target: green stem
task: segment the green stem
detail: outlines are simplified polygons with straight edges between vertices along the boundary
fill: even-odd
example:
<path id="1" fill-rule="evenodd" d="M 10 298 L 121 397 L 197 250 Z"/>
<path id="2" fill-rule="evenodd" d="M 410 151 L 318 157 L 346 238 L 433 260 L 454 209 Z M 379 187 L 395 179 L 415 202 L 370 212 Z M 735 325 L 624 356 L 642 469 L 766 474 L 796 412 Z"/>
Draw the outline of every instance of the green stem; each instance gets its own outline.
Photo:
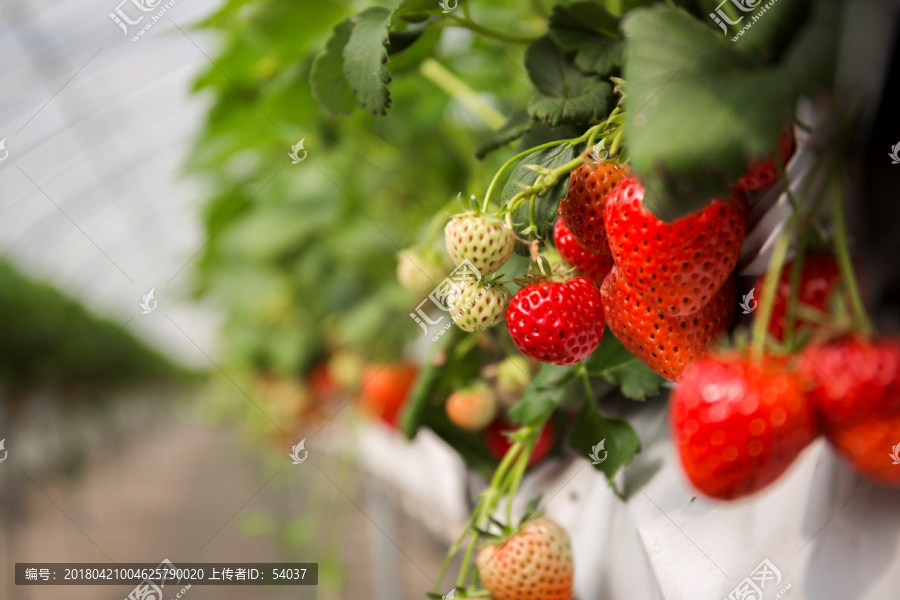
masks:
<path id="1" fill-rule="evenodd" d="M 529 459 L 547 418 L 539 422 L 523 426 L 514 434 L 514 440 L 494 474 L 488 487 L 483 494 L 473 513 L 475 519 L 470 521 L 466 529 L 471 530 L 471 537 L 463 557 L 463 565 L 458 577 L 456 587 L 465 587 L 473 555 L 480 536 L 473 528 L 478 527 L 483 529 L 489 525 L 483 525 L 496 510 L 504 495 L 508 497 L 507 512 L 507 522 L 509 523 L 511 515 L 511 504 L 527 469 Z M 449 556 L 456 555 L 457 546 Z"/>
<path id="2" fill-rule="evenodd" d="M 787 176 L 780 152 L 776 152 L 774 160 L 781 185 L 785 192 L 791 205 L 795 217 L 796 219 L 800 212 L 800 206 L 792 191 L 790 182 Z"/>
<path id="3" fill-rule="evenodd" d="M 794 350 L 795 342 L 794 338 L 796 323 L 796 314 L 798 307 L 800 290 L 799 288 L 802 275 L 803 263 L 808 242 L 808 237 L 802 234 L 798 242 L 797 255 L 792 264 L 790 275 L 790 290 L 788 304 L 785 317 L 785 330 L 784 341 L 789 349 Z"/>
<path id="4" fill-rule="evenodd" d="M 453 73 L 433 58 L 426 58 L 420 65 L 420 71 L 422 75 L 431 81 L 478 116 L 481 120 L 493 130 L 497 130 L 505 123 L 506 119 L 503 114 L 486 102 L 479 94 Z"/>
<path id="5" fill-rule="evenodd" d="M 835 169 L 832 173 L 832 181 L 834 188 L 833 212 L 835 240 L 838 261 L 842 277 L 848 290 L 856 319 L 864 335 L 868 337 L 872 332 L 872 324 L 866 312 L 854 271 L 848 243 L 844 213 L 842 187 L 839 175 L 839 170 Z"/>
<path id="6" fill-rule="evenodd" d="M 609 157 L 616 156 L 618 153 L 619 147 L 624 134 L 625 129 L 624 126 L 620 126 L 616 131 L 614 135 L 612 143 L 609 150 Z"/>
<path id="7" fill-rule="evenodd" d="M 474 525 L 481 526 L 487 516 L 493 512 L 499 499 L 498 490 L 502 482 L 506 477 L 510 465 L 521 451 L 523 447 L 520 442 L 515 442 L 509 449 L 492 477 L 491 483 L 476 507 L 474 513 L 476 517 Z M 456 583 L 456 587 L 464 587 L 473 553 L 479 538 L 478 532 L 472 531 L 471 537 L 464 556 L 463 565 Z"/>
<path id="8" fill-rule="evenodd" d="M 502 33 L 488 28 L 478 24 L 467 17 L 460 17 L 449 13 L 448 17 L 451 21 L 435 23 L 436 26 L 448 27 L 447 26 L 464 28 L 496 40 L 509 43 L 526 44 L 530 44 L 540 39 L 540 36 L 519 36 Z"/>
<path id="9" fill-rule="evenodd" d="M 528 463 L 533 450 L 537 438 L 529 438 L 528 443 L 512 470 L 510 477 L 510 488 L 506 491 L 507 499 L 506 520 L 508 524 L 512 524 L 512 506 L 519 486 L 527 469 Z"/>
<path id="10" fill-rule="evenodd" d="M 488 209 L 493 190 L 502 174 L 513 164 L 526 156 L 543 149 L 560 145 L 567 143 L 569 140 L 559 140 L 557 141 L 549 142 L 522 152 L 514 156 L 504 163 L 495 175 L 491 182 L 485 195 L 482 211 L 486 213 Z"/>
<path id="11" fill-rule="evenodd" d="M 476 513 L 473 511 L 461 535 L 450 547 L 439 571 L 433 591 L 439 593 L 440 586 L 453 558 L 461 547 L 462 543 L 475 523 Z"/>
<path id="12" fill-rule="evenodd" d="M 759 312 L 753 324 L 752 337 L 752 357 L 760 362 L 764 356 L 767 331 L 773 310 L 778 282 L 774 281 L 775 277 L 780 278 L 780 273 L 786 257 L 795 220 L 793 217 L 785 225 L 776 241 L 765 277 L 766 284 L 763 289 L 762 295 L 759 301 Z"/>
<path id="13" fill-rule="evenodd" d="M 513 196 L 506 205 L 506 212 L 512 212 L 529 197 L 533 197 L 538 194 L 553 186 L 561 176 L 569 174 L 573 170 L 579 167 L 584 161 L 583 157 L 579 156 L 571 161 L 551 170 L 547 173 L 539 176 L 535 184 L 532 185 Z"/>
<path id="14" fill-rule="evenodd" d="M 493 191 L 502 174 L 512 165 L 523 158 L 540 150 L 566 144 L 574 146 L 590 139 L 607 124 L 607 120 L 591 127 L 581 136 L 571 139 L 551 141 L 529 149 L 517 154 L 505 162 L 494 176 L 486 192 L 482 208 L 483 212 L 487 212 Z M 569 172 L 581 163 L 580 159 L 571 161 L 568 165 L 573 165 L 568 167 Z M 561 167 L 554 171 L 560 171 Z"/>
<path id="15" fill-rule="evenodd" d="M 592 387 L 590 381 L 590 376 L 585 366 L 581 364 L 578 369 L 579 377 L 580 375 L 582 379 L 584 384 L 586 394 L 588 399 L 593 399 L 593 392 Z"/>
<path id="16" fill-rule="evenodd" d="M 438 210 L 431 220 L 426 231 L 422 244 L 424 248 L 431 248 L 432 244 L 437 236 L 438 232 L 444 228 L 447 217 L 452 214 L 452 210 L 458 203 L 458 199 L 453 199 Z"/>
<path id="17" fill-rule="evenodd" d="M 470 4 L 468 0 L 460 0 L 461 8 L 462 6 L 463 13 L 468 20 L 473 20 L 470 10 Z"/>
<path id="18" fill-rule="evenodd" d="M 538 230 L 536 220 L 536 196 L 532 195 L 530 199 L 529 213 L 530 221 L 530 228 L 533 233 L 536 234 Z"/>

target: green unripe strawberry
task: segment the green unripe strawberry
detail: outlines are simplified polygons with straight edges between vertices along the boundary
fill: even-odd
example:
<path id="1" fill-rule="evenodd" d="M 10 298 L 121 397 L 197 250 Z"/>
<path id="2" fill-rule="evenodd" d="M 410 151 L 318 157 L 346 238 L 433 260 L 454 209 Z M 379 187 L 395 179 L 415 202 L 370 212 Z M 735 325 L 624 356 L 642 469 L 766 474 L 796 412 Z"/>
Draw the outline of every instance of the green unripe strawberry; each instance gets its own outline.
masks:
<path id="1" fill-rule="evenodd" d="M 457 215 L 445 226 L 445 238 L 447 250 L 454 263 L 459 264 L 467 260 L 484 276 L 496 272 L 507 262 L 514 252 L 515 240 L 512 233 L 502 220 L 469 212 Z"/>
<path id="2" fill-rule="evenodd" d="M 503 319 L 512 294 L 503 285 L 496 283 L 484 283 L 472 279 L 464 282 L 448 295 L 447 303 L 450 308 L 450 315 L 455 324 L 463 330 L 472 333 L 482 331 L 500 323 Z"/>
<path id="3" fill-rule="evenodd" d="M 450 271 L 449 267 L 436 251 L 425 251 L 416 247 L 410 247 L 398 253 L 397 278 L 403 288 L 417 295 L 427 295 L 445 278 Z"/>
<path id="4" fill-rule="evenodd" d="M 501 402 L 505 405 L 513 404 L 518 401 L 532 382 L 532 366 L 528 359 L 522 356 L 511 356 L 499 364 L 497 372 L 497 392 Z"/>

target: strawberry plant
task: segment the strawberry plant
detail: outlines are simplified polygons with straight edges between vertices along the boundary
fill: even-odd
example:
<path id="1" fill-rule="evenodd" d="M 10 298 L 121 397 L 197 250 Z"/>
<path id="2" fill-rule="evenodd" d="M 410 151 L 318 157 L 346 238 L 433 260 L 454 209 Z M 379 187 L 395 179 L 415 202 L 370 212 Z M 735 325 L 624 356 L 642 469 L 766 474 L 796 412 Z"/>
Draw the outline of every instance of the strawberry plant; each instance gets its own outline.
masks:
<path id="1" fill-rule="evenodd" d="M 492 0 L 461 0 L 453 7 L 430 0 L 383 1 L 352 14 L 344 5 L 323 7 L 331 31 L 311 38 L 297 31 L 286 48 L 274 45 L 236 66 L 259 101 L 217 106 L 206 134 L 217 155 L 196 158 L 202 170 L 248 151 L 222 124 L 258 110 L 295 129 L 299 104 L 317 166 L 256 187 L 238 171 L 229 174 L 209 208 L 210 243 L 203 253 L 202 285 L 235 290 L 230 318 L 234 360 L 249 369 L 306 374 L 324 356 L 350 351 L 387 363 L 424 332 L 423 355 L 409 394 L 393 395 L 380 414 L 409 438 L 429 427 L 489 481 L 450 555 L 462 554 L 456 597 L 524 598 L 537 565 L 482 558 L 551 534 L 564 560 L 564 531 L 539 519 L 513 521 L 513 499 L 528 470 L 548 455 L 588 455 L 602 439 L 609 459 L 592 464 L 612 484 L 642 446 L 629 422 L 605 414 L 611 398 L 641 401 L 659 395 L 663 381 L 677 382 L 670 409 L 674 442 L 689 483 L 708 496 L 726 501 L 758 492 L 788 471 L 795 458 L 822 432 L 854 468 L 878 481 L 894 483 L 877 451 L 898 418 L 888 398 L 897 383 L 895 338 L 873 338 L 847 239 L 841 180 L 854 122 L 835 81 L 842 1 L 776 3 L 739 32 L 715 17 L 718 4 L 707 0 L 535 1 L 523 7 Z M 733 327 L 745 257 L 762 255 L 769 264 L 757 283 L 758 305 L 748 329 Z M 853 368 L 847 386 L 870 384 L 871 396 L 847 419 L 849 396 L 830 390 L 823 375 L 840 360 L 853 364 L 876 364 L 878 374 Z M 232 0 L 219 20 L 249 19 L 249 28 L 280 27 L 285 7 L 267 0 L 249 17 Z M 761 218 L 772 196 L 783 198 L 790 214 L 775 225 Z M 565 575 L 545 597 L 571 597 L 569 564 L 557 567 Z M 221 240 L 213 233 L 234 217 L 239 224 Z M 436 316 L 420 309 L 428 299 L 444 311 Z M 224 84 L 212 71 L 200 87 Z M 430 596 L 440 598 L 445 571 Z M 808 168 L 791 170 L 789 163 L 803 159 Z M 294 70 L 280 79 L 274 65 Z M 245 51 L 236 43 L 224 56 Z"/>

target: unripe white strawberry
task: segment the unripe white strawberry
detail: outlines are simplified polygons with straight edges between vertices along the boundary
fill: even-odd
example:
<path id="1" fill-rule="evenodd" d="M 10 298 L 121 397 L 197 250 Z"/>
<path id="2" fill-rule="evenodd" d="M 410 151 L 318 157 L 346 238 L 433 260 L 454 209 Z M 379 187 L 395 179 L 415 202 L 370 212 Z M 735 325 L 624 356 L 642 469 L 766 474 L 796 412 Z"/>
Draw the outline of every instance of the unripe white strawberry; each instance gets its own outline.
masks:
<path id="1" fill-rule="evenodd" d="M 449 266 L 444 263 L 436 252 L 426 252 L 416 247 L 410 247 L 398 253 L 397 278 L 403 288 L 417 295 L 424 295 L 430 293 L 450 272 Z"/>
<path id="2" fill-rule="evenodd" d="M 494 394 L 485 384 L 479 384 L 466 389 L 454 391 L 448 398 L 445 405 L 445 409 L 449 420 L 464 429 L 471 431 L 480 431 L 492 422 L 498 412 L 498 403 Z"/>
<path id="3" fill-rule="evenodd" d="M 513 235 L 504 222 L 493 217 L 468 212 L 454 216 L 445 228 L 445 239 L 448 252 L 454 263 L 459 264 L 466 260 L 470 261 L 482 276 L 491 274 L 497 271 L 507 262 L 514 252 L 515 242 Z"/>
<path id="4" fill-rule="evenodd" d="M 482 331 L 500 323 L 503 319 L 512 294 L 502 284 L 494 283 L 484 283 L 471 279 L 460 284 L 447 296 L 447 304 L 450 309 L 450 315 L 455 324 L 463 330 L 472 333 Z"/>
<path id="5" fill-rule="evenodd" d="M 499 364 L 497 372 L 497 392 L 502 405 L 511 407 L 518 401 L 532 382 L 532 366 L 528 359 L 523 356 L 510 356 Z"/>
<path id="6" fill-rule="evenodd" d="M 537 518 L 529 521 L 519 531 L 500 543 L 488 545 L 481 549 L 476 560 L 481 580 L 494 600 L 571 600 L 573 596 L 574 568 L 571 543 L 567 532 L 555 522 L 545 518 Z"/>

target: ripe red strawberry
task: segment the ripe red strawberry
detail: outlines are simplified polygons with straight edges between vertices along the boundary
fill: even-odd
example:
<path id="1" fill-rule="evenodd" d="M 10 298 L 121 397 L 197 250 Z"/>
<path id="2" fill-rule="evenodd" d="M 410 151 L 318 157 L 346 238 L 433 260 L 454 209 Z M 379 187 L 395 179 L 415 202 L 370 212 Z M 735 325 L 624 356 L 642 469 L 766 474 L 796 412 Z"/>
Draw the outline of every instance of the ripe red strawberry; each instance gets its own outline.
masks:
<path id="1" fill-rule="evenodd" d="M 571 600 L 573 596 L 574 566 L 571 542 L 565 529 L 553 521 L 545 518 L 535 518 L 525 523 L 521 529 L 498 544 L 485 545 L 478 553 L 476 561 L 482 583 L 491 593 L 493 600 Z"/>
<path id="2" fill-rule="evenodd" d="M 522 426 L 509 421 L 506 417 L 501 415 L 490 424 L 484 432 L 484 440 L 489 452 L 500 462 L 512 445 L 506 434 L 516 431 Z M 552 449 L 556 439 L 555 425 L 552 419 L 547 421 L 540 433 L 528 462 L 529 467 L 536 465 L 547 456 Z"/>
<path id="3" fill-rule="evenodd" d="M 445 403 L 445 410 L 449 420 L 461 428 L 471 431 L 480 431 L 493 421 L 497 413 L 498 403 L 494 393 L 484 384 L 452 392 Z"/>
<path id="4" fill-rule="evenodd" d="M 399 415 L 415 381 L 419 370 L 415 365 L 407 363 L 392 363 L 390 364 L 374 364 L 367 367 L 363 370 L 362 383 L 363 387 L 360 391 L 360 406 L 363 412 L 378 417 L 386 424 L 390 426 L 396 426 Z"/>
<path id="5" fill-rule="evenodd" d="M 324 402 L 333 399 L 340 394 L 341 389 L 338 383 L 334 378 L 329 367 L 329 363 L 326 359 L 312 367 L 307 377 L 308 384 L 317 401 Z"/>
<path id="6" fill-rule="evenodd" d="M 814 409 L 803 393 L 802 377 L 790 367 L 785 359 L 769 356 L 759 363 L 734 352 L 712 354 L 689 365 L 671 397 L 671 419 L 674 440 L 684 469 L 691 483 L 704 494 L 717 499 L 735 499 L 758 492 L 782 475 L 798 455 L 818 434 Z"/>
<path id="7" fill-rule="evenodd" d="M 807 394 L 818 411 L 826 436 L 848 463 L 865 476 L 883 484 L 900 486 L 900 468 L 891 457 L 894 446 L 900 444 L 900 340 L 893 338 L 870 341 L 861 338 L 851 337 L 820 345 L 811 345 L 803 353 L 803 369 L 811 386 Z"/>
<path id="8" fill-rule="evenodd" d="M 445 228 L 445 239 L 447 250 L 455 264 L 459 264 L 466 260 L 470 261 L 479 271 L 482 276 L 492 274 L 501 268 L 513 254 L 515 246 L 514 236 L 503 221 L 489 216 L 468 212 L 454 216 Z"/>
<path id="9" fill-rule="evenodd" d="M 615 264 L 610 254 L 597 254 L 585 250 L 574 237 L 563 219 L 559 218 L 556 223 L 553 232 L 554 243 L 562 258 L 580 274 L 592 280 L 599 286 Z"/>
<path id="10" fill-rule="evenodd" d="M 815 253 L 804 256 L 798 292 L 798 305 L 802 304 L 827 312 L 832 294 L 840 278 L 839 267 L 835 255 L 820 253 Z M 769 326 L 769 333 L 778 340 L 783 340 L 787 324 L 785 320 L 788 308 L 791 288 L 790 283 L 793 261 L 785 266 L 778 281 L 772 315 Z M 756 297 L 760 298 L 766 285 L 765 275 L 760 275 L 755 284 Z M 815 326 L 799 318 L 795 315 L 795 333 Z"/>
<path id="11" fill-rule="evenodd" d="M 755 160 L 751 161 L 746 172 L 734 185 L 735 189 L 747 191 L 759 190 L 770 186 L 777 182 L 779 178 L 774 156 L 770 156 L 760 161 Z M 779 138 L 779 151 L 783 165 L 786 165 L 793 154 L 795 147 L 793 132 L 791 127 L 787 126 L 781 132 Z"/>
<path id="12" fill-rule="evenodd" d="M 626 165 L 608 162 L 595 163 L 589 160 L 571 172 L 568 191 L 560 206 L 561 214 L 573 236 L 586 251 L 604 255 L 610 253 L 604 221 L 604 210 L 608 196 L 616 184 L 631 173 Z"/>
<path id="13" fill-rule="evenodd" d="M 736 192 L 730 201 L 715 199 L 699 210 L 670 223 L 664 223 L 643 206 L 644 187 L 636 177 L 629 177 L 616 186 L 607 202 L 605 215 L 610 245 L 617 267 L 639 295 L 657 309 L 674 316 L 688 316 L 701 310 L 715 295 L 731 274 L 736 264 L 747 226 L 747 202 L 743 192 Z"/>
<path id="14" fill-rule="evenodd" d="M 614 268 L 601 287 L 601 295 L 606 321 L 611 331 L 632 354 L 666 379 L 676 380 L 689 363 L 705 355 L 715 344 L 718 339 L 731 326 L 736 306 L 736 286 L 733 278 L 729 279 L 706 306 L 696 314 L 685 317 L 670 316 L 648 305 L 634 290 L 630 283 Z"/>
<path id="15" fill-rule="evenodd" d="M 574 364 L 582 360 L 594 351 L 599 344 L 603 333 L 604 321 L 599 290 L 591 281 L 583 277 L 576 277 L 564 282 L 548 281 L 526 285 L 513 296 L 506 313 L 506 324 L 514 343 L 525 354 L 540 361 L 560 365 Z"/>
<path id="16" fill-rule="evenodd" d="M 502 321 L 511 296 L 509 290 L 500 283 L 483 283 L 473 279 L 462 283 L 459 287 L 448 295 L 447 301 L 451 317 L 456 325 L 467 332 L 478 332 L 492 327 Z"/>

